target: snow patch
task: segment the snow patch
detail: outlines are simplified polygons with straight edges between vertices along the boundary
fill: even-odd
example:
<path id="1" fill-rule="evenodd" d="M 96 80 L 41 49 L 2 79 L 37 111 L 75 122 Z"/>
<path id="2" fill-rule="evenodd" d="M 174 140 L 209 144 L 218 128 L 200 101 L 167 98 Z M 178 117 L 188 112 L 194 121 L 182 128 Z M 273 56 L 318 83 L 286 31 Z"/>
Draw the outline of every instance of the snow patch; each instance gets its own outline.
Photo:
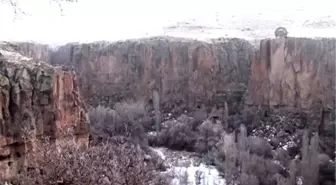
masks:
<path id="1" fill-rule="evenodd" d="M 173 173 L 175 178 L 174 178 L 172 182 L 173 185 L 184 185 L 183 182 L 188 182 L 185 184 L 192 185 L 226 185 L 225 180 L 219 177 L 219 172 L 214 167 L 205 165 L 203 164 L 198 165 L 200 166 L 196 166 L 192 165 L 188 167 L 174 167 L 171 169 L 172 175 Z"/>
<path id="2" fill-rule="evenodd" d="M 226 185 L 225 179 L 223 179 L 217 169 L 213 166 L 208 165 L 204 164 L 196 157 L 191 153 L 179 151 L 172 151 L 168 149 L 164 148 L 152 148 L 152 150 L 156 152 L 164 161 L 165 165 L 169 167 L 166 172 L 172 179 L 172 184 L 175 185 Z"/>
<path id="3" fill-rule="evenodd" d="M 161 151 L 164 149 L 160 148 L 151 148 L 164 160 L 165 160 L 165 156 L 163 152 Z"/>

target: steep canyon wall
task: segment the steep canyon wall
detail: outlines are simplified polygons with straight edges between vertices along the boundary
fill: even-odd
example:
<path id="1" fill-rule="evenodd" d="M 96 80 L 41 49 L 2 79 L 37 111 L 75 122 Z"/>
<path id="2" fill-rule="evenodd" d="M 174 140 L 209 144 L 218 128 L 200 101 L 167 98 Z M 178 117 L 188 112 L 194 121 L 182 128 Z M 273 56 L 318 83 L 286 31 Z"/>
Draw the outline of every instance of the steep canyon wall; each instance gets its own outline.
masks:
<path id="1" fill-rule="evenodd" d="M 336 39 L 319 39 L 297 38 L 288 38 L 286 39 L 280 39 L 262 40 L 260 44 L 260 49 L 256 54 L 251 66 L 251 76 L 249 86 L 249 96 L 247 102 L 250 105 L 258 105 L 276 107 L 294 107 L 306 111 L 323 108 L 328 109 L 335 109 L 335 92 Z"/>
<path id="2" fill-rule="evenodd" d="M 58 67 L 54 67 L 49 64 L 41 62 L 37 62 L 17 51 L 17 48 L 2 43 L 0 51 L 0 154 L 0 179 L 8 178 L 18 173 L 22 168 L 25 163 L 25 154 L 33 146 L 31 142 L 26 142 L 45 136 L 50 136 L 52 140 L 56 141 L 61 139 L 61 131 L 66 128 L 70 127 L 74 128 L 77 137 L 80 143 L 86 145 L 88 141 L 88 119 L 86 110 L 80 95 L 75 75 L 73 71 L 65 68 Z"/>
<path id="3" fill-rule="evenodd" d="M 316 39 L 302 38 L 270 39 L 262 40 L 259 48 L 255 48 L 248 42 L 240 39 L 214 40 L 210 43 L 192 40 L 164 37 L 145 39 L 113 43 L 103 42 L 88 44 L 70 44 L 63 46 L 56 51 L 52 53 L 50 63 L 55 64 L 64 64 L 73 66 L 79 75 L 81 89 L 89 104 L 94 105 L 102 104 L 109 105 L 128 97 L 145 96 L 151 96 L 151 89 L 158 89 L 164 102 L 178 102 L 194 106 L 200 102 L 217 103 L 222 104 L 221 99 L 234 99 L 236 95 L 242 96 L 247 88 L 245 104 L 250 105 L 268 107 L 289 107 L 307 111 L 320 108 L 335 109 L 335 39 Z"/>
<path id="4" fill-rule="evenodd" d="M 202 104 L 211 104 L 215 103 L 222 104 L 221 99 L 228 99 L 228 96 L 233 97 L 237 94 L 241 97 L 247 87 L 250 74 L 250 67 L 254 54 L 254 49 L 252 45 L 246 41 L 239 39 L 217 40 L 211 43 L 185 39 L 166 37 L 155 38 L 113 43 L 100 42 L 89 44 L 69 44 L 61 47 L 51 55 L 51 64 L 64 64 L 73 66 L 78 73 L 81 89 L 89 104 L 94 105 L 102 104 L 111 106 L 116 102 L 129 98 L 144 97 L 149 100 L 152 94 L 152 89 L 157 89 L 160 94 L 163 106 L 168 109 L 178 105 L 185 105 L 190 107 Z"/>

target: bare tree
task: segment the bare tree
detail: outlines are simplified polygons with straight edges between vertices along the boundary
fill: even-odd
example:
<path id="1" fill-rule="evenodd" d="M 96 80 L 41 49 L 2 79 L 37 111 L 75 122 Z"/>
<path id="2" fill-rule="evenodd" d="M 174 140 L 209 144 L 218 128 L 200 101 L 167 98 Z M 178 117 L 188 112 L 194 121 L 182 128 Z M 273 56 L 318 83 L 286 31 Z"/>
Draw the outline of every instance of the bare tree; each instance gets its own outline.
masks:
<path id="1" fill-rule="evenodd" d="M 34 152 L 29 153 L 27 157 L 27 170 L 12 180 L 12 184 L 17 185 L 61 185 L 85 185 L 89 184 L 94 185 L 153 185 L 166 184 L 165 179 L 156 171 L 155 166 L 149 162 L 144 160 L 145 156 L 144 153 L 138 145 L 123 137 L 116 137 L 98 146 L 93 147 L 86 150 L 77 147 L 73 139 L 68 142 L 62 142 L 57 145 L 51 143 L 47 140 L 44 140 L 43 144 Z"/>
<path id="2" fill-rule="evenodd" d="M 264 184 L 271 184 L 277 180 L 282 183 L 286 180 L 281 174 L 279 177 L 280 167 L 270 159 L 265 158 L 263 155 L 258 155 L 251 152 L 250 143 L 251 142 L 247 136 L 247 134 L 245 126 L 241 126 L 239 134 L 237 138 L 238 142 L 235 142 L 235 138 L 234 134 L 223 134 L 222 141 L 218 144 L 219 153 L 223 153 L 225 158 L 224 162 L 220 161 L 216 162 L 216 163 L 224 172 L 225 179 L 227 184 L 255 185 Z M 216 154 L 220 156 L 222 154 Z"/>
<path id="3" fill-rule="evenodd" d="M 89 111 L 89 116 L 91 124 L 91 129 L 92 135 L 95 139 L 99 138 L 106 139 L 113 136 L 126 136 L 138 141 L 139 143 L 145 139 L 145 134 L 143 126 L 149 122 L 150 122 L 149 118 L 145 109 L 145 105 L 144 101 L 124 101 L 126 102 L 116 103 L 113 109 L 107 107 L 99 106 L 95 108 L 91 108 Z"/>

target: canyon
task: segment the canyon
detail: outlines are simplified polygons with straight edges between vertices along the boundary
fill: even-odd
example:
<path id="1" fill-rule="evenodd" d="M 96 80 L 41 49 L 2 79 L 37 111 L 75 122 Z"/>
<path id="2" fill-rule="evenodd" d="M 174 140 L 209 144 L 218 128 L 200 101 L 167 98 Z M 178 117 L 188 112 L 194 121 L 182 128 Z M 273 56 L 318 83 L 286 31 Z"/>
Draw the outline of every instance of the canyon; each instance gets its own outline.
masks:
<path id="1" fill-rule="evenodd" d="M 71 43 L 51 49 L 46 45 L 19 42 L 3 44 L 1 52 L 4 56 L 1 61 L 1 123 L 1 159 L 0 164 L 6 168 L 4 176 L 10 174 L 9 162 L 16 161 L 17 165 L 24 162 L 24 158 L 19 160 L 15 158 L 15 153 L 27 151 L 18 136 L 24 135 L 16 127 L 30 125 L 34 128 L 34 136 L 51 135 L 58 139 L 58 130 L 63 126 L 74 126 L 78 137 L 83 139 L 84 144 L 87 140 L 89 131 L 86 106 L 94 107 L 101 105 L 112 107 L 118 102 L 133 99 L 143 98 L 148 105 L 153 104 L 152 91 L 159 91 L 161 112 L 193 110 L 201 107 L 221 109 L 228 109 L 230 115 L 246 109 L 263 109 L 266 113 L 275 112 L 284 112 L 304 114 L 308 117 L 306 125 L 322 132 L 328 128 L 323 125 L 332 124 L 335 120 L 336 39 L 293 38 L 265 39 L 261 41 L 259 47 L 254 46 L 246 40 L 233 38 L 229 39 L 214 39 L 207 42 L 173 37 L 154 37 L 149 38 L 116 42 Z M 335 150 L 332 139 L 327 146 L 332 154 Z M 15 58 L 12 53 L 21 56 Z"/>

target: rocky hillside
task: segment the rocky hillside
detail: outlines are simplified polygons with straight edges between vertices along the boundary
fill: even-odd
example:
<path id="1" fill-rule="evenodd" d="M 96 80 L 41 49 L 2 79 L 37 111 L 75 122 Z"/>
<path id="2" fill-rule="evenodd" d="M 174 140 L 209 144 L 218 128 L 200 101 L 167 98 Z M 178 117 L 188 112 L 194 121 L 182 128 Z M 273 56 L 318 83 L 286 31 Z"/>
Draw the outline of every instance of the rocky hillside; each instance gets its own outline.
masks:
<path id="1" fill-rule="evenodd" d="M 60 139 L 61 131 L 66 128 L 70 127 L 74 128 L 77 136 L 82 144 L 87 144 L 88 134 L 88 122 L 87 113 L 80 95 L 79 90 L 74 72 L 66 68 L 59 67 L 55 67 L 43 62 L 39 62 L 21 54 L 16 46 L 8 43 L 1 43 L 0 50 L 0 106 L 1 104 L 0 116 L 0 179 L 6 178 L 18 173 L 25 162 L 25 154 L 35 144 L 26 141 L 43 136 L 50 136 L 53 141 Z M 35 50 L 30 54 L 35 56 Z M 39 55 L 40 59 L 46 56 Z"/>

